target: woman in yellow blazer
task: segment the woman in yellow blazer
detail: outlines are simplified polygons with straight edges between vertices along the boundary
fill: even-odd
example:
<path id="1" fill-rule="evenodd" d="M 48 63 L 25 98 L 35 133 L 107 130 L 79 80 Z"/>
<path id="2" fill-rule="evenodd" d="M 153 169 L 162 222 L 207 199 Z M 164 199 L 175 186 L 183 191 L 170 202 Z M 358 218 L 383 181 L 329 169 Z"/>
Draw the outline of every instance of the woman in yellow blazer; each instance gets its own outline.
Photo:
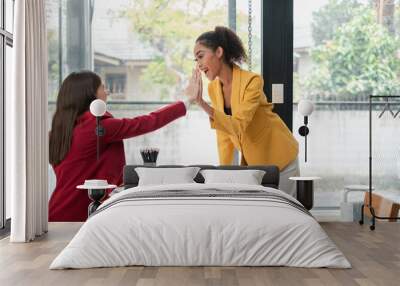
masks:
<path id="1" fill-rule="evenodd" d="M 201 87 L 201 70 L 210 81 L 208 88 L 208 93 L 211 100 L 211 106 L 199 95 L 196 102 L 209 116 L 212 129 L 216 129 L 218 149 L 220 164 L 233 164 L 234 148 L 241 152 L 241 165 L 277 165 L 281 172 L 281 179 L 280 188 L 295 197 L 295 184 L 287 179 L 291 176 L 299 176 L 299 170 L 297 157 L 298 153 L 298 143 L 288 128 L 278 115 L 272 111 L 274 104 L 268 103 L 263 91 L 263 81 L 260 75 L 242 69 L 236 64 L 246 60 L 246 54 L 240 39 L 232 30 L 224 27 L 216 27 L 214 31 L 205 32 L 197 38 L 194 50 L 195 58 L 198 64 L 198 68 L 195 76 L 198 80 L 198 83 Z"/>

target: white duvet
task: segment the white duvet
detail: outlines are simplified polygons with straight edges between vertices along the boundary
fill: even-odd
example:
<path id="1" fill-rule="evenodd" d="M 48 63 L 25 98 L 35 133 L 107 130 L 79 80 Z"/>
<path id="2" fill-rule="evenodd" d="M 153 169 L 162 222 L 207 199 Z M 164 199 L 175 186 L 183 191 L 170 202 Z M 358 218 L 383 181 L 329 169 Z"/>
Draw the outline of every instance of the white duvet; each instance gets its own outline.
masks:
<path id="1" fill-rule="evenodd" d="M 253 185 L 203 184 L 185 184 L 131 188 L 113 196 L 100 206 L 102 210 L 87 220 L 72 240 L 50 265 L 50 269 L 103 267 L 136 265 L 157 266 L 271 266 L 316 267 L 349 268 L 350 264 L 313 217 L 287 204 L 255 198 L 238 198 L 232 197 L 220 198 L 206 197 L 158 198 L 131 200 L 114 203 L 119 199 L 126 197 L 137 192 L 179 190 L 206 191 L 205 189 L 231 190 L 260 190 L 273 194 L 278 194 L 297 201 L 279 190 Z"/>

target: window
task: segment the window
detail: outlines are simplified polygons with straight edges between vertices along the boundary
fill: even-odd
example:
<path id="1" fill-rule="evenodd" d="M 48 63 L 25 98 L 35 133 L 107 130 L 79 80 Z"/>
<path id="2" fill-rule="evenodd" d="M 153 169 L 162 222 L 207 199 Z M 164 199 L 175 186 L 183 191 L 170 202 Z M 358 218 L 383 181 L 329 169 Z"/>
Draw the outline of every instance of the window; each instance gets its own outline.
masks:
<path id="1" fill-rule="evenodd" d="M 105 74 L 105 82 L 109 92 L 109 96 L 113 99 L 123 99 L 126 97 L 125 96 L 126 74 Z"/>
<path id="2" fill-rule="evenodd" d="M 11 217 L 10 206 L 10 194 L 5 189 L 5 114 L 5 101 L 11 92 L 12 51 L 13 41 L 13 23 L 14 1 L 10 0 L 0 0 L 0 58 L 1 62 L 0 75 L 0 228 L 3 229 L 6 225 L 6 221 Z"/>
<path id="3" fill-rule="evenodd" d="M 236 15 L 236 29 L 248 49 L 248 33 L 249 7 L 247 1 L 211 0 L 202 1 L 192 0 L 178 0 L 166 1 L 140 0 L 136 1 L 124 0 L 69 1 L 46 0 L 49 53 L 49 90 L 52 94 L 49 98 L 49 123 L 54 110 L 58 87 L 64 77 L 73 70 L 86 69 L 94 70 L 101 76 L 111 93 L 108 103 L 108 107 L 115 117 L 131 117 L 150 112 L 166 103 L 182 98 L 182 92 L 194 64 L 192 51 L 195 40 L 202 32 L 213 29 L 217 25 L 228 26 L 228 10 L 234 8 Z M 142 163 L 139 150 L 143 146 L 161 148 L 158 160 L 159 164 L 186 164 L 195 163 L 218 164 L 218 160 L 215 133 L 209 126 L 207 115 L 194 107 L 191 114 L 183 120 L 178 120 L 158 131 L 124 141 L 127 164 Z M 260 35 L 261 25 L 260 0 L 252 0 L 252 66 L 254 71 L 260 71 L 261 46 Z M 54 188 L 54 177 L 50 176 L 50 191 Z M 236 2 L 237 7 L 229 7 L 230 2 Z"/>
<path id="4" fill-rule="evenodd" d="M 387 95 L 399 93 L 400 60 L 399 56 L 400 12 L 399 1 L 316 0 L 295 0 L 294 8 L 294 103 L 303 97 L 315 101 L 316 109 L 309 119 L 310 133 L 308 140 L 308 162 L 302 165 L 303 175 L 317 175 L 323 178 L 316 186 L 316 207 L 336 208 L 340 205 L 341 193 L 345 185 L 356 184 L 368 184 L 368 95 L 373 94 Z M 396 193 L 400 186 L 400 181 L 397 176 L 400 164 L 399 136 L 393 136 L 399 129 L 398 122 L 388 113 L 378 120 L 379 110 L 383 110 L 383 105 L 374 107 L 373 160 L 374 187 L 379 192 Z M 303 119 L 295 113 L 293 126 L 300 126 Z M 304 161 L 304 150 L 299 157 Z M 304 143 L 304 138 L 298 137 L 299 142 Z"/>

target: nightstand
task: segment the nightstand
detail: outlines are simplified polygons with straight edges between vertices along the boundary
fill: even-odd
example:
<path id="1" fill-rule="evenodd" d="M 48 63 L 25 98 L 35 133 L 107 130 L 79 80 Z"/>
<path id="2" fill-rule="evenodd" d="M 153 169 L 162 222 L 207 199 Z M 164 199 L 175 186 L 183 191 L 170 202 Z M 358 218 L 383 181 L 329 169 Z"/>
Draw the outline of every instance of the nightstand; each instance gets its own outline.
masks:
<path id="1" fill-rule="evenodd" d="M 304 207 L 308 210 L 312 209 L 314 200 L 314 181 L 317 180 L 322 179 L 319 177 L 291 177 L 288 179 L 295 181 L 296 181 L 296 190 L 297 200 L 302 203 Z"/>

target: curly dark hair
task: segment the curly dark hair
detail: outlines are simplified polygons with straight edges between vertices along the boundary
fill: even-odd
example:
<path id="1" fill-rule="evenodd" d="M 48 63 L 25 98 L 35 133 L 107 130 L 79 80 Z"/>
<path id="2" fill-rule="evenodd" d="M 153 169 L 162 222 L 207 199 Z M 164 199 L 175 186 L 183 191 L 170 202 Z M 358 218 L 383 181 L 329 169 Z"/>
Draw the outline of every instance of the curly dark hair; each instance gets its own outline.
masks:
<path id="1" fill-rule="evenodd" d="M 202 34 L 197 38 L 196 43 L 199 43 L 215 51 L 219 47 L 223 48 L 224 54 L 223 53 L 225 63 L 232 65 L 234 63 L 241 63 L 247 61 L 247 56 L 241 40 L 236 33 L 232 30 L 226 27 L 220 26 L 216 26 L 214 31 L 209 31 Z"/>

